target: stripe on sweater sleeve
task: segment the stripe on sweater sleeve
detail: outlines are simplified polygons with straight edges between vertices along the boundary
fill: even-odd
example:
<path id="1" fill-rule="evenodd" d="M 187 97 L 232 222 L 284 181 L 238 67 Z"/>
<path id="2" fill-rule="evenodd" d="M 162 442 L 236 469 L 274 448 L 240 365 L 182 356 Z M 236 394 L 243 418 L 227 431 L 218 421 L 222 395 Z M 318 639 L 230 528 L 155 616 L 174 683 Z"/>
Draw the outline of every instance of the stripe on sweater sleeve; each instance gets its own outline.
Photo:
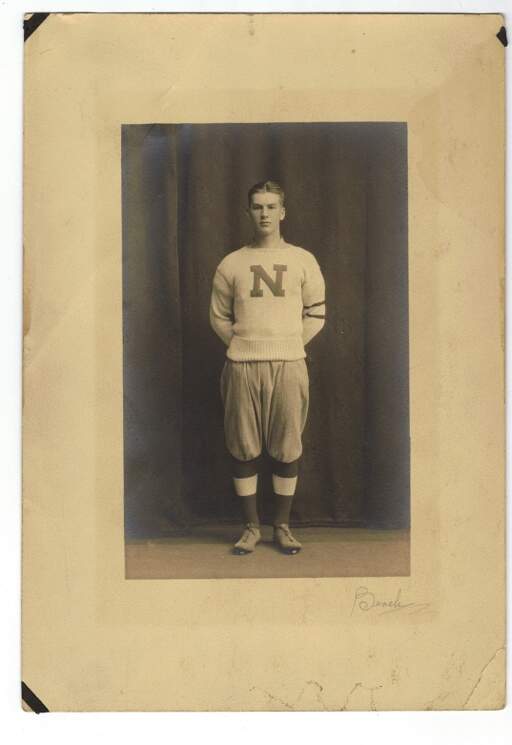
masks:
<path id="1" fill-rule="evenodd" d="M 234 321 L 233 308 L 233 295 L 230 283 L 218 268 L 214 276 L 210 306 L 210 322 L 213 329 L 225 344 L 229 346 L 233 333 L 233 325 Z"/>
<path id="2" fill-rule="evenodd" d="M 317 261 L 312 255 L 311 260 L 308 264 L 302 289 L 303 309 L 303 341 L 305 345 L 322 329 L 325 323 L 326 311 L 325 284 L 323 276 Z"/>

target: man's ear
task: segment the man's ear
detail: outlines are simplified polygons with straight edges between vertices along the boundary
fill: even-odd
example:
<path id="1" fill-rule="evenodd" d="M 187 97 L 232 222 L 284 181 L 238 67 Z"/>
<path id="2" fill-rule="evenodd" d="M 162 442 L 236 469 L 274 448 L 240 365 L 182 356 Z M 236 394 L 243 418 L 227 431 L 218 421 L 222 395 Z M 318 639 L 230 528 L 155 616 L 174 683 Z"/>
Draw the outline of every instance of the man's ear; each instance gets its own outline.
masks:
<path id="1" fill-rule="evenodd" d="M 281 208 L 281 215 L 280 219 L 281 221 L 285 218 L 286 212 L 285 208 L 283 205 Z"/>

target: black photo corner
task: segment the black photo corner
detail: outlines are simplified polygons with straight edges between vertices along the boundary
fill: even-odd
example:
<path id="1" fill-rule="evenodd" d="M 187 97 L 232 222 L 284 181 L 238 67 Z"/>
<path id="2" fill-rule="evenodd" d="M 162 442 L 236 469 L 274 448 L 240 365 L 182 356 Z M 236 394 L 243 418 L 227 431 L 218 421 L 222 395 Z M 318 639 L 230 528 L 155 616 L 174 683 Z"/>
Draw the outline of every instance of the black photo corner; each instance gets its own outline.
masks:
<path id="1" fill-rule="evenodd" d="M 272 178 L 284 187 L 287 214 L 281 228 L 285 240 L 313 252 L 326 279 L 327 319 L 323 331 L 306 347 L 310 386 L 310 401 L 297 490 L 291 517 L 292 526 L 382 529 L 408 529 L 410 520 L 410 458 L 409 425 L 407 123 L 126 124 L 122 128 L 124 470 L 125 535 L 127 539 L 163 538 L 192 531 L 196 525 L 241 525 L 240 507 L 232 487 L 229 457 L 225 446 L 219 381 L 226 350 L 208 322 L 213 273 L 224 256 L 250 241 L 251 231 L 245 211 L 248 189 L 256 182 Z M 264 460 L 258 495 L 262 522 L 269 520 L 272 492 L 269 467 Z"/>

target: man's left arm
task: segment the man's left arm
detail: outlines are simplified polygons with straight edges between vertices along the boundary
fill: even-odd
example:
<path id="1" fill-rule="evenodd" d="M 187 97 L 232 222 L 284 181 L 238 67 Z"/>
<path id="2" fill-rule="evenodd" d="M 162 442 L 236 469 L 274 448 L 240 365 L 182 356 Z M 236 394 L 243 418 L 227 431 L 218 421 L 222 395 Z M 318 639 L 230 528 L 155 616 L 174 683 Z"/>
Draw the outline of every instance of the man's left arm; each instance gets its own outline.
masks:
<path id="1" fill-rule="evenodd" d="M 303 310 L 303 342 L 305 346 L 323 327 L 325 323 L 326 313 L 325 282 L 318 263 L 313 256 L 306 270 L 304 283 L 302 288 Z"/>

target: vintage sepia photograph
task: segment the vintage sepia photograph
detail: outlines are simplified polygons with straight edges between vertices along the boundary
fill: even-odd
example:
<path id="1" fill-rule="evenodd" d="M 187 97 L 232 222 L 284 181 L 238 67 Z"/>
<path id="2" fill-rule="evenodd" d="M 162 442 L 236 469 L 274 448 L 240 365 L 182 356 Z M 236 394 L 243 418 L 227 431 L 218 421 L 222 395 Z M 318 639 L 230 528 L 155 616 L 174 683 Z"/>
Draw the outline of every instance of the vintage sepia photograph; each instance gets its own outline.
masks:
<path id="1" fill-rule="evenodd" d="M 122 130 L 124 465 L 125 565 L 126 579 L 409 576 L 410 568 L 407 126 L 405 122 L 289 122 L 283 123 L 124 124 Z"/>
<path id="2" fill-rule="evenodd" d="M 506 702 L 505 427 L 504 390 L 505 308 L 505 18 L 496 13 L 27 13 L 25 19 L 23 254 L 24 270 L 23 395 L 22 706 L 53 712 L 363 712 L 497 710 Z"/>

